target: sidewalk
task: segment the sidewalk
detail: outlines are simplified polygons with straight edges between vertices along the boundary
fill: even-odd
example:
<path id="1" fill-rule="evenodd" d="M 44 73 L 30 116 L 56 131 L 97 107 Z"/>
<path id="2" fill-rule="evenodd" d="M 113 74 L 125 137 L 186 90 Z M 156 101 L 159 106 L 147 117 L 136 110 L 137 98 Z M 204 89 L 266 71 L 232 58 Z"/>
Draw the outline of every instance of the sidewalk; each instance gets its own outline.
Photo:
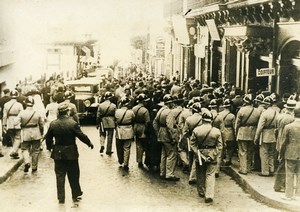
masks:
<path id="1" fill-rule="evenodd" d="M 298 191 L 296 200 L 289 201 L 282 198 L 285 197 L 285 193 L 279 192 L 275 192 L 273 188 L 275 179 L 275 177 L 264 177 L 258 176 L 258 172 L 253 172 L 246 175 L 242 175 L 238 173 L 239 169 L 239 163 L 236 156 L 233 159 L 233 164 L 229 167 L 223 168 L 223 171 L 229 175 L 247 192 L 257 201 L 261 202 L 270 206 L 284 210 L 295 211 L 300 211 L 300 195 Z"/>
<path id="2" fill-rule="evenodd" d="M 273 188 L 274 182 L 275 177 L 264 177 L 258 176 L 258 172 L 253 172 L 246 175 L 240 175 L 238 172 L 239 162 L 237 161 L 237 157 L 233 157 L 233 164 L 229 167 L 223 167 L 222 169 L 225 173 L 229 175 L 247 192 L 251 195 L 251 197 L 257 201 L 261 202 L 275 208 L 291 211 L 300 211 L 300 194 L 298 194 L 297 200 L 290 201 L 282 199 L 285 195 L 285 193 L 275 192 Z M 3 147 L 3 152 L 5 156 L 0 158 L 0 184 L 7 180 L 23 163 L 23 159 L 21 154 L 18 154 L 21 156 L 20 159 L 16 160 L 11 159 L 9 155 L 10 151 L 10 147 Z"/>
<path id="3" fill-rule="evenodd" d="M 21 155 L 19 150 L 19 153 L 20 159 L 11 159 L 10 155 L 11 147 L 4 147 L 3 145 L 2 149 L 2 153 L 5 156 L 0 158 L 0 184 L 7 180 L 18 168 L 18 167 L 22 165 L 23 161 L 22 154 Z"/>

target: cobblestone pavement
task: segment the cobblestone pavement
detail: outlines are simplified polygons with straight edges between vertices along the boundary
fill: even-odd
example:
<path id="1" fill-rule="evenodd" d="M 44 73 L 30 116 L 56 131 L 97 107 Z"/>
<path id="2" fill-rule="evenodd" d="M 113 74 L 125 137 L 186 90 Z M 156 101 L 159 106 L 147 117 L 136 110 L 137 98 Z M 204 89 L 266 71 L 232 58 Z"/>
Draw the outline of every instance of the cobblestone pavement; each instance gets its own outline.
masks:
<path id="1" fill-rule="evenodd" d="M 188 176 L 182 173 L 178 169 L 178 174 L 182 179 L 178 182 L 169 182 L 162 180 L 156 175 L 151 174 L 146 170 L 139 169 L 135 161 L 135 145 L 133 142 L 129 168 L 129 173 L 124 173 L 119 167 L 115 153 L 110 157 L 104 154 L 100 156 L 99 149 L 98 134 L 94 126 L 86 126 L 82 128 L 89 136 L 95 145 L 95 149 L 91 150 L 81 142 L 78 143 L 80 154 L 80 162 L 81 174 L 80 179 L 83 192 L 84 192 L 83 199 L 78 205 L 74 205 L 71 200 L 71 195 L 67 179 L 66 182 L 66 203 L 60 206 L 56 198 L 56 187 L 53 161 L 49 157 L 49 152 L 44 150 L 41 155 L 38 172 L 25 174 L 22 165 L 16 173 L 4 183 L 0 185 L 0 193 L 1 211 L 22 211 L 26 212 L 45 211 L 173 211 L 242 211 L 280 211 L 262 204 L 252 199 L 228 176 L 222 173 L 217 180 L 216 187 L 216 194 L 213 204 L 206 204 L 203 199 L 198 197 L 195 186 L 188 185 Z"/>

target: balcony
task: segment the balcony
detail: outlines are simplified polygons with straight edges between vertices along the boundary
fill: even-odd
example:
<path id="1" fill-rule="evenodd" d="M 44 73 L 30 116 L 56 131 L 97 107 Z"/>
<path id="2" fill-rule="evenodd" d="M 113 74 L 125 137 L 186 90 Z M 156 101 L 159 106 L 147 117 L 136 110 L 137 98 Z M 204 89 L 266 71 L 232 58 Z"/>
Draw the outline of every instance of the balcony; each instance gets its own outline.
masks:
<path id="1" fill-rule="evenodd" d="M 187 8 L 192 9 L 198 9 L 200 8 L 209 6 L 219 4 L 224 4 L 225 0 L 187 0 Z"/>
<path id="2" fill-rule="evenodd" d="M 178 14 L 182 14 L 183 12 L 183 0 L 169 0 L 168 2 L 164 3 L 164 11 L 163 11 L 165 19 L 166 18 L 170 18 L 174 15 Z"/>

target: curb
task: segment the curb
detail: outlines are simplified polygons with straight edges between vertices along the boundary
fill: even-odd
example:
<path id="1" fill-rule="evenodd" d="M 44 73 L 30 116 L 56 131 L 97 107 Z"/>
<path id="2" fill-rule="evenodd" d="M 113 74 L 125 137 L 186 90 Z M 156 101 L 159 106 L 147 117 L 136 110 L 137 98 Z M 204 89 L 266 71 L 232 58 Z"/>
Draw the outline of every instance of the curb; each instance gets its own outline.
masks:
<path id="1" fill-rule="evenodd" d="M 23 158 L 19 159 L 12 167 L 13 168 L 11 168 L 2 176 L 0 176 L 0 184 L 1 184 L 7 180 L 19 167 L 23 164 L 24 160 Z"/>
<path id="2" fill-rule="evenodd" d="M 300 211 L 300 207 L 292 205 L 277 201 L 278 200 L 271 199 L 268 197 L 267 197 L 260 193 L 256 190 L 231 167 L 227 167 L 222 169 L 223 171 L 224 172 L 235 180 L 238 185 L 246 192 L 250 194 L 252 198 L 259 202 L 263 203 L 274 208 L 291 211 Z"/>

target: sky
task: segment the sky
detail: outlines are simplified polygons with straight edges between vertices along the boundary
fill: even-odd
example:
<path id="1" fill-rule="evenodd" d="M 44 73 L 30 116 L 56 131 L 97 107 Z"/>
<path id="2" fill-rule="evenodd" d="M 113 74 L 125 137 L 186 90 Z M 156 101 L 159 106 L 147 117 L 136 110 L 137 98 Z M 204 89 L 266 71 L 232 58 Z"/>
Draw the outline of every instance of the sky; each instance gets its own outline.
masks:
<path id="1" fill-rule="evenodd" d="M 130 56 L 130 37 L 137 34 L 145 34 L 148 25 L 156 29 L 159 34 L 162 27 L 163 20 L 162 7 L 162 0 L 0 0 L 0 15 L 1 21 L 7 23 L 11 36 L 15 42 L 15 46 L 19 49 L 26 49 L 33 55 L 35 55 L 31 46 L 31 41 L 51 39 L 47 29 L 57 27 L 63 29 L 64 33 L 63 39 L 76 39 L 85 33 L 91 33 L 100 43 L 103 62 L 108 63 L 116 59 L 124 61 L 129 60 Z M 26 58 L 22 63 L 31 63 L 30 58 Z"/>

